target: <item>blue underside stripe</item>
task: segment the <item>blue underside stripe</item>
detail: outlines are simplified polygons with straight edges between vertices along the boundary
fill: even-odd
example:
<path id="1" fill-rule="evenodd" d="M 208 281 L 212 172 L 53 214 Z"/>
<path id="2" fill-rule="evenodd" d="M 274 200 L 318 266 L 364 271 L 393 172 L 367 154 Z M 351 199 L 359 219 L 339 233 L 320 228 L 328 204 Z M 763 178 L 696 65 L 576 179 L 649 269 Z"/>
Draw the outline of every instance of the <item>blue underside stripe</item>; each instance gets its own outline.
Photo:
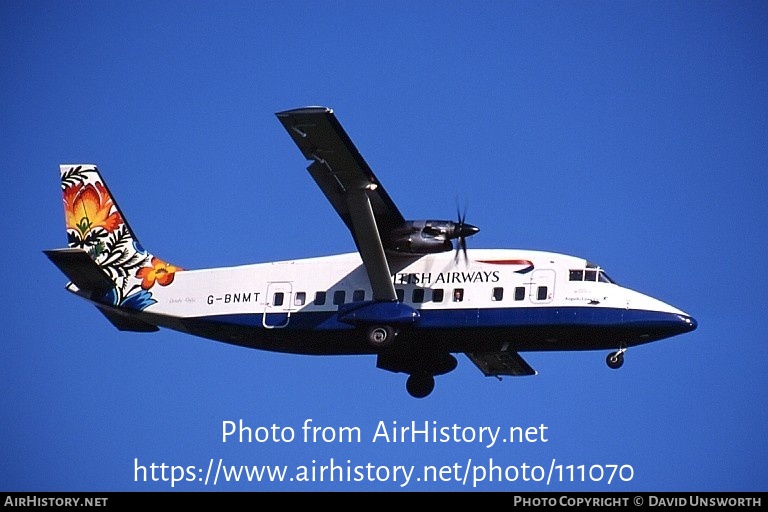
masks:
<path id="1" fill-rule="evenodd" d="M 664 324 L 681 322 L 679 315 L 652 311 L 582 307 L 536 307 L 534 308 L 496 308 L 445 310 L 420 310 L 420 318 L 415 327 L 424 329 L 506 327 L 531 327 L 547 325 L 595 327 Z M 300 330 L 344 330 L 354 328 L 350 325 L 337 321 L 337 311 L 291 313 L 289 321 L 286 313 L 276 313 L 265 315 L 257 313 L 209 316 L 199 318 L 199 320 L 253 327 L 263 327 L 264 323 L 270 326 L 284 326 L 288 320 L 286 328 Z"/>

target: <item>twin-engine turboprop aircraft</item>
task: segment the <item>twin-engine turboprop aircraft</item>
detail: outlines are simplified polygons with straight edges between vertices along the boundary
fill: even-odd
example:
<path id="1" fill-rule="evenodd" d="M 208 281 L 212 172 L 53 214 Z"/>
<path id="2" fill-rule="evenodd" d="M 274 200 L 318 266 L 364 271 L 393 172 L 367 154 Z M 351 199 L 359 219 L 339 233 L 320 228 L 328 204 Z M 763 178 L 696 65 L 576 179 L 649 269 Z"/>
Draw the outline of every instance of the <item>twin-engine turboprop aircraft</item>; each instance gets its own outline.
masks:
<path id="1" fill-rule="evenodd" d="M 479 231 L 460 215 L 454 220 L 406 220 L 384 189 L 329 108 L 310 107 L 276 113 L 279 120 L 309 162 L 309 172 L 352 234 L 358 252 L 324 257 L 189 271 L 159 258 L 142 248 L 95 165 L 61 165 L 60 172 L 69 248 L 44 252 L 69 279 L 66 289 L 94 304 L 119 330 L 145 332 L 166 328 L 245 347 L 288 353 L 322 355 L 375 354 L 378 368 L 408 374 L 406 388 L 413 397 L 425 397 L 433 391 L 434 376 L 448 373 L 458 366 L 454 353 L 465 353 L 485 376 L 536 374 L 518 353 L 526 351 L 609 350 L 607 366 L 620 368 L 627 348 L 692 331 L 698 325 L 691 316 L 663 302 L 614 283 L 600 267 L 582 258 L 548 252 L 506 249 L 467 249 L 466 239 Z"/>

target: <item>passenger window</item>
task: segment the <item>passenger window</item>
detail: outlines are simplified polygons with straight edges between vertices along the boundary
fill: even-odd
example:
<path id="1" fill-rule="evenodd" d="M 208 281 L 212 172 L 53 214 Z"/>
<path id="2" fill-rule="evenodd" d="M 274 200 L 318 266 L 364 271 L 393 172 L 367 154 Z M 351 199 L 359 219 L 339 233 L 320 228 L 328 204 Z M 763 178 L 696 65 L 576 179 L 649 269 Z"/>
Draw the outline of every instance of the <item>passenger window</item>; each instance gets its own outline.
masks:
<path id="1" fill-rule="evenodd" d="M 275 292 L 273 298 L 273 306 L 281 306 L 283 305 L 284 297 L 284 293 L 282 292 Z"/>
<path id="2" fill-rule="evenodd" d="M 416 288 L 413 290 L 412 297 L 412 302 L 415 303 L 420 303 L 424 302 L 424 289 L 422 288 Z"/>
<path id="3" fill-rule="evenodd" d="M 343 290 L 339 290 L 334 292 L 333 299 L 333 304 L 336 305 L 340 305 L 344 304 L 345 300 L 345 291 Z"/>
<path id="4" fill-rule="evenodd" d="M 455 288 L 453 294 L 453 301 L 455 302 L 459 302 L 463 301 L 464 293 L 464 292 L 463 288 Z"/>
<path id="5" fill-rule="evenodd" d="M 432 292 L 432 301 L 435 302 L 442 302 L 444 298 L 444 290 L 442 289 L 433 289 Z"/>
<path id="6" fill-rule="evenodd" d="M 360 302 L 365 300 L 365 291 L 363 290 L 355 290 L 353 293 L 353 302 Z"/>
<path id="7" fill-rule="evenodd" d="M 503 288 L 501 287 L 495 287 L 494 289 L 493 287 L 492 299 L 495 301 L 501 301 L 503 297 Z"/>
<path id="8" fill-rule="evenodd" d="M 582 281 L 583 279 L 583 270 L 570 270 L 569 275 L 569 280 L 572 281 Z"/>
<path id="9" fill-rule="evenodd" d="M 514 300 L 517 301 L 521 301 L 525 299 L 525 288 L 523 287 L 516 287 L 515 289 L 514 296 Z"/>
<path id="10" fill-rule="evenodd" d="M 396 289 L 396 293 L 397 299 L 399 302 L 404 302 L 404 289 Z"/>
<path id="11" fill-rule="evenodd" d="M 315 295 L 314 304 L 315 305 L 319 305 L 317 306 L 324 305 L 326 302 L 326 292 L 324 291 L 317 291 Z"/>
<path id="12" fill-rule="evenodd" d="M 541 286 L 537 288 L 537 300 L 546 300 L 547 298 L 548 287 L 546 286 Z"/>
<path id="13" fill-rule="evenodd" d="M 306 300 L 306 292 L 297 292 L 295 295 L 294 301 L 294 305 L 298 306 L 302 306 L 305 304 Z"/>

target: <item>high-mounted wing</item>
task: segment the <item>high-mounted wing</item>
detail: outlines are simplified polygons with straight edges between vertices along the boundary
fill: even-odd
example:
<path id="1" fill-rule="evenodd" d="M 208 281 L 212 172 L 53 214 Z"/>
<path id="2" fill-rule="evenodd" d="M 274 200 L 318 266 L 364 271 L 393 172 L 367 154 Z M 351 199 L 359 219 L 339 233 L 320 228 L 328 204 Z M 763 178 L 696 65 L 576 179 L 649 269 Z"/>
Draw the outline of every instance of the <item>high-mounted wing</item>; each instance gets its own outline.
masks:
<path id="1" fill-rule="evenodd" d="M 336 118 L 331 109 L 324 107 L 309 107 L 280 112 L 276 115 L 307 160 L 313 161 L 307 169 L 351 232 L 366 269 L 372 287 L 374 300 L 397 300 L 382 240 L 390 240 L 393 230 L 405 224 L 404 218 L 377 179 Z"/>

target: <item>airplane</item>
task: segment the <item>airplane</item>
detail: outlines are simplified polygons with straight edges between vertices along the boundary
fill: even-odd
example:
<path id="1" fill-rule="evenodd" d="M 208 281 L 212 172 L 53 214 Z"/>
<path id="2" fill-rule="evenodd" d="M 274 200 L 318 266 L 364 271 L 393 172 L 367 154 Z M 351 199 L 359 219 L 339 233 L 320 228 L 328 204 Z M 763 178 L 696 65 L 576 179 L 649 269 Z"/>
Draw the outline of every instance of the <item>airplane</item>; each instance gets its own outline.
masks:
<path id="1" fill-rule="evenodd" d="M 601 267 L 583 258 L 546 251 L 507 249 L 468 249 L 466 239 L 480 231 L 458 212 L 455 220 L 409 220 L 404 217 L 340 124 L 332 108 L 306 107 L 279 112 L 275 114 L 306 160 L 310 174 L 350 232 L 358 251 L 353 253 L 228 267 L 190 270 L 167 262 L 143 248 L 95 164 L 59 165 L 68 240 L 67 248 L 42 251 L 69 279 L 65 289 L 90 302 L 120 331 L 151 332 L 164 328 L 248 348 L 305 355 L 375 355 L 377 368 L 407 375 L 406 388 L 411 397 L 424 398 L 434 390 L 435 377 L 453 371 L 459 363 L 454 354 L 464 353 L 486 377 L 536 375 L 536 371 L 521 357 L 520 352 L 610 350 L 605 360 L 610 368 L 621 368 L 627 348 L 694 331 L 698 324 L 692 316 L 659 300 L 615 283 Z"/>

